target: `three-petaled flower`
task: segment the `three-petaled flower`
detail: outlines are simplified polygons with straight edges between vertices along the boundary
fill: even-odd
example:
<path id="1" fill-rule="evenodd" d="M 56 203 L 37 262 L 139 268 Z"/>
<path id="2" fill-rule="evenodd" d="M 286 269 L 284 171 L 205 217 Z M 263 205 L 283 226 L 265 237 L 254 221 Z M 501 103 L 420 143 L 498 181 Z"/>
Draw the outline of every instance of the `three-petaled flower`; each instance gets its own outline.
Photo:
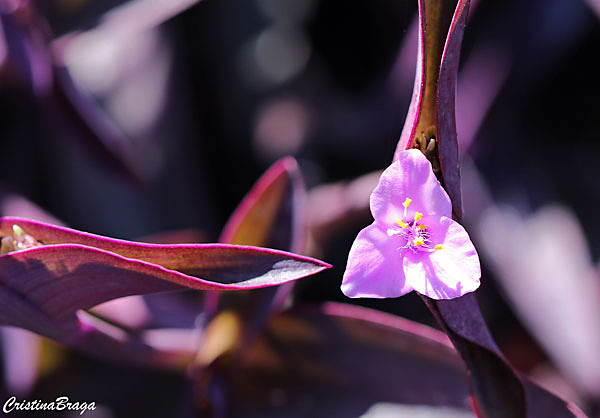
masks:
<path id="1" fill-rule="evenodd" d="M 481 274 L 478 255 L 465 229 L 451 218 L 452 210 L 450 199 L 435 177 L 430 163 L 420 151 L 412 149 L 401 153 L 396 161 L 384 171 L 377 186 L 371 195 L 370 206 L 375 222 L 360 231 L 351 248 L 341 289 L 346 296 L 380 298 L 397 297 L 414 290 L 433 299 L 451 299 L 473 291 L 479 287 Z"/>

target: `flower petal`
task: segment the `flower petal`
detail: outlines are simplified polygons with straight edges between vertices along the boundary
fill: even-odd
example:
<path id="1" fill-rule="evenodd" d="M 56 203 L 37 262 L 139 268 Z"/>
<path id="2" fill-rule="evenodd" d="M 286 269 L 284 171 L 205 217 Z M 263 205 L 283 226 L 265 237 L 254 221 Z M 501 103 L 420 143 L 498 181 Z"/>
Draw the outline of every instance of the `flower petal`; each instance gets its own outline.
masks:
<path id="1" fill-rule="evenodd" d="M 415 210 L 430 215 L 451 216 L 452 210 L 450 199 L 436 178 L 432 170 L 431 164 L 420 151 L 412 149 L 400 153 L 398 159 L 383 172 L 378 185 L 372 193 L 370 202 L 371 212 L 376 220 L 389 225 L 394 225 L 397 219 L 401 219 L 405 208 L 401 205 L 407 197 L 413 200 L 409 208 L 409 218 L 413 217 Z"/>
<path id="2" fill-rule="evenodd" d="M 398 241 L 387 235 L 384 226 L 375 222 L 360 231 L 352 246 L 350 251 L 341 289 L 346 296 L 355 298 L 360 297 L 383 298 L 401 296 L 413 290 L 406 282 L 402 267 L 402 253 L 398 248 Z"/>
<path id="3" fill-rule="evenodd" d="M 466 231 L 461 225 L 447 217 L 430 217 L 426 219 L 432 246 L 439 243 L 444 247 L 439 250 L 410 252 L 406 250 L 403 262 L 404 273 L 408 279 L 408 283 L 418 292 L 434 299 L 452 299 L 473 291 L 479 287 L 481 274 L 478 255 Z"/>

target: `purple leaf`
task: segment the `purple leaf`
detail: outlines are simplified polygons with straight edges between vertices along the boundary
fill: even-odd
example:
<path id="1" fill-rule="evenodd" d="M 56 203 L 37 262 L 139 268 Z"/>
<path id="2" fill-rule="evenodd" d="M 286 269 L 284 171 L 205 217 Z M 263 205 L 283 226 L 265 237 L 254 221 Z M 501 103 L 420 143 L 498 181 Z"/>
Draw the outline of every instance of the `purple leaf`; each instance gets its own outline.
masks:
<path id="1" fill-rule="evenodd" d="M 572 212 L 562 207 L 548 207 L 527 218 L 521 218 L 513 208 L 495 206 L 488 208 L 480 221 L 480 240 L 482 248 L 487 255 L 507 296 L 522 320 L 555 363 L 585 397 L 600 398 L 600 364 L 597 360 L 597 355 L 600 351 L 600 330 L 598 326 L 600 315 L 600 283 L 589 253 L 583 230 Z M 534 304 L 531 295 L 536 295 Z"/>
<path id="2" fill-rule="evenodd" d="M 55 340 L 69 347 L 94 355 L 115 361 L 159 367 L 169 366 L 180 362 L 180 354 L 176 352 L 159 351 L 142 341 L 126 334 L 123 330 L 91 316 L 83 311 L 76 311 L 76 307 L 87 307 L 106 296 L 127 293 L 128 289 L 124 288 L 120 291 L 116 289 L 120 279 L 125 277 L 124 284 L 133 290 L 136 279 L 149 278 L 151 283 L 141 291 L 145 292 L 161 290 L 166 290 L 169 284 L 164 281 L 161 285 L 156 278 L 133 272 L 126 274 L 116 268 L 111 269 L 92 264 L 84 265 L 70 275 L 68 271 L 61 271 L 62 276 L 52 277 L 52 266 L 61 270 L 61 258 L 48 269 L 41 267 L 39 262 L 34 262 L 27 266 L 8 255 L 0 256 L 0 307 L 0 324 L 18 326 Z M 112 277 L 93 276 L 89 273 L 102 274 L 118 273 Z M 83 286 L 79 287 L 72 283 L 79 278 Z M 114 283 L 110 286 L 101 286 L 106 281 Z M 19 253 L 25 255 L 32 250 L 26 250 Z M 99 295 L 86 292 L 98 291 Z M 179 286 L 171 285 L 173 290 Z M 82 274 L 86 274 L 82 281 Z"/>
<path id="3" fill-rule="evenodd" d="M 238 368 L 229 376 L 232 401 L 227 405 L 230 416 L 321 416 L 336 417 L 359 416 L 387 405 L 402 411 L 439 413 L 443 416 L 471 416 L 467 380 L 459 358 L 442 333 L 405 319 L 359 307 L 333 303 L 328 303 L 320 307 L 310 308 L 296 308 L 273 317 L 261 338 L 252 346 Z"/>
<path id="4" fill-rule="evenodd" d="M 305 209 L 306 193 L 301 175 L 296 161 L 291 156 L 278 161 L 259 179 L 234 212 L 224 229 L 220 241 L 234 244 L 248 244 L 303 251 L 306 244 L 306 228 Z M 248 347 L 263 329 L 269 316 L 282 308 L 292 290 L 293 283 L 289 283 L 275 288 L 261 289 L 250 294 L 220 294 L 208 291 L 205 312 L 210 321 L 200 353 L 208 352 L 208 355 L 198 355 L 197 363 L 201 372 L 202 386 L 212 385 L 214 390 L 202 393 L 205 403 L 220 410 L 223 396 L 229 397 L 228 390 L 221 384 L 227 371 L 221 359 L 231 356 L 242 359 Z M 223 335 L 228 335 L 229 344 L 222 344 Z"/>
<path id="5" fill-rule="evenodd" d="M 12 236 L 12 229 L 15 224 L 36 240 L 45 245 L 34 249 L 36 256 L 43 257 L 46 251 L 51 252 L 56 244 L 71 244 L 74 248 L 85 247 L 118 259 L 126 258 L 141 265 L 154 267 L 165 271 L 165 277 L 177 284 L 203 290 L 236 290 L 256 288 L 280 284 L 313 274 L 330 267 L 328 264 L 311 258 L 271 249 L 221 244 L 177 244 L 165 245 L 140 243 L 110 238 L 19 218 L 6 217 L 0 219 L 0 234 L 4 236 Z"/>
<path id="6" fill-rule="evenodd" d="M 92 98 L 74 84 L 67 69 L 63 66 L 58 47 L 51 47 L 47 24 L 31 2 L 17 2 L 12 8 L 8 7 L 4 10 L 0 10 L 0 35 L 5 38 L 7 49 L 7 63 L 16 73 L 17 81 L 23 83 L 33 91 L 39 101 L 45 108 L 46 113 L 56 111 L 57 105 L 70 116 L 70 121 L 82 129 L 85 144 L 96 157 L 111 168 L 122 174 L 139 181 L 148 177 L 141 160 L 135 158 L 132 144 L 105 114 Z"/>
<path id="7" fill-rule="evenodd" d="M 69 118 L 70 122 L 80 130 L 78 138 L 94 158 L 103 165 L 117 173 L 140 182 L 147 180 L 149 176 L 149 171 L 143 159 L 136 158 L 135 150 L 132 142 L 106 114 L 91 95 L 75 84 L 67 68 L 55 63 L 54 72 L 54 83 L 53 96 L 59 105 Z M 51 107 L 51 103 L 46 103 Z"/>
<path id="8" fill-rule="evenodd" d="M 497 416 L 516 417 L 525 416 L 525 395 L 521 381 L 514 370 L 507 363 L 490 335 L 474 295 L 469 294 L 453 300 L 433 301 L 422 297 L 461 355 L 470 374 L 470 383 L 473 399 L 474 408 L 480 417 L 494 416 L 491 411 L 497 412 Z"/>
<path id="9" fill-rule="evenodd" d="M 543 418 L 547 417 L 560 418 L 587 418 L 587 415 L 583 413 L 580 408 L 573 404 L 564 401 L 553 394 L 534 383 L 523 375 L 522 378 L 525 389 L 527 404 L 527 417 L 536 418 Z"/>
<path id="10" fill-rule="evenodd" d="M 101 304 L 89 309 L 90 313 L 112 323 L 122 327 L 128 330 L 137 331 L 150 326 L 151 314 L 144 300 L 143 296 L 139 295 L 132 296 L 115 299 Z"/>
<path id="11" fill-rule="evenodd" d="M 399 153 L 408 148 L 419 148 L 429 157 L 435 170 L 443 172 L 443 183 L 452 201 L 454 213 L 460 218 L 462 213 L 462 207 L 460 197 L 460 183 L 454 109 L 455 92 L 461 42 L 470 0 L 451 1 L 437 0 L 419 0 L 419 10 L 420 22 L 418 34 L 418 44 L 417 67 L 413 95 L 404 127 L 399 140 L 394 159 L 398 158 Z M 430 145 L 431 139 L 435 140 L 435 149 Z"/>
<path id="12" fill-rule="evenodd" d="M 244 198 L 229 220 L 224 228 L 219 241 L 225 243 L 243 245 L 266 246 L 300 253 L 304 251 L 306 237 L 304 211 L 306 196 L 303 180 L 296 161 L 291 157 L 286 157 L 274 163 L 264 175 L 259 179 L 251 190 Z"/>
<path id="13" fill-rule="evenodd" d="M 9 392 L 23 396 L 28 394 L 35 384 L 38 374 L 40 351 L 40 337 L 32 333 L 22 329 L 10 327 L 0 327 L 0 344 L 2 356 L 2 366 L 4 374 L 4 383 Z"/>
<path id="14" fill-rule="evenodd" d="M 46 33 L 44 25 L 40 18 L 35 12 L 34 7 L 28 2 L 17 2 L 11 5 L 0 4 L 0 35 L 4 48 L 0 47 L 0 86 L 7 80 L 24 86 L 35 94 L 40 96 L 46 94 L 50 90 L 52 81 L 52 60 L 46 44 Z"/>
<path id="15" fill-rule="evenodd" d="M 120 330 L 97 319 L 92 320 L 79 310 L 89 308 L 106 301 L 125 296 L 191 288 L 203 290 L 241 290 L 280 284 L 321 271 L 329 266 L 319 261 L 285 252 L 261 248 L 219 244 L 193 245 L 154 245 L 117 240 L 18 218 L 0 218 L 0 232 L 4 250 L 16 250 L 0 256 L 0 324 L 22 327 L 92 353 L 128 359 L 138 356 L 140 362 L 163 357 L 164 353 L 157 352 L 146 344 L 134 341 Z M 28 244 L 29 248 L 18 250 L 22 243 Z"/>
<path id="16" fill-rule="evenodd" d="M 186 287 L 204 290 L 217 289 L 246 289 L 284 282 L 294 276 L 309 273 L 305 266 L 299 266 L 285 257 L 271 258 L 268 262 L 258 254 L 248 259 L 258 264 L 251 271 L 265 270 L 262 275 L 231 285 L 207 281 L 140 260 L 126 258 L 110 252 L 94 248 L 71 244 L 63 244 L 31 248 L 0 256 L 0 280 L 3 286 L 0 290 L 4 301 L 0 317 L 0 323 L 21 326 L 31 329 L 30 318 L 22 315 L 18 307 L 26 302 L 48 315 L 59 319 L 69 316 L 77 310 L 89 308 L 103 302 L 125 296 L 173 290 L 181 290 Z M 244 270 L 237 275 L 248 275 L 249 263 L 236 266 Z M 283 277 L 277 277 L 279 268 L 283 270 Z M 224 276 L 229 280 L 233 269 Z M 219 277 L 219 267 L 212 271 Z M 172 251 L 173 257 L 177 257 L 177 251 Z M 235 253 L 231 253 L 230 257 L 236 257 Z M 9 305 L 16 309 L 7 309 Z"/>
<path id="17" fill-rule="evenodd" d="M 427 299 L 426 303 L 459 352 L 470 372 L 470 384 L 474 401 L 473 406 L 479 417 L 508 417 L 525 416 L 533 418 L 586 416 L 574 405 L 566 402 L 535 384 L 526 377 L 513 369 L 506 361 L 490 335 L 482 316 L 474 294 L 469 294 L 460 298 L 442 301 L 434 301 Z"/>
<path id="18" fill-rule="evenodd" d="M 303 252 L 306 241 L 306 231 L 305 208 L 306 193 L 301 175 L 296 161 L 289 156 L 276 162 L 256 183 L 237 208 L 224 228 L 220 239 L 223 243 L 264 246 L 299 252 Z M 277 288 L 265 289 L 250 294 L 236 295 L 221 295 L 220 310 L 231 309 L 237 312 L 244 320 L 244 341 L 250 341 L 262 327 L 271 311 L 280 310 L 292 289 L 292 283 Z M 209 293 L 207 297 L 216 298 L 216 294 Z M 208 300 L 209 305 L 217 302 Z"/>
<path id="19" fill-rule="evenodd" d="M 134 37 L 140 33 L 152 30 L 197 4 L 201 0 L 129 0 L 111 8 L 98 19 L 100 22 L 93 30 L 101 32 L 104 36 L 108 33 L 118 36 L 121 41 L 126 41 L 129 37 Z M 67 45 L 71 41 L 73 36 L 77 36 L 81 33 L 76 33 L 60 39 L 56 42 L 62 43 L 66 41 Z M 102 8 L 103 5 L 96 5 L 95 9 Z"/>
<path id="20" fill-rule="evenodd" d="M 69 34 L 54 41 L 51 46 L 54 62 L 54 96 L 73 122 L 80 128 L 83 135 L 79 136 L 93 156 L 110 169 L 137 181 L 147 181 L 152 174 L 152 168 L 145 159 L 138 158 L 139 153 L 134 144 L 106 114 L 91 95 L 75 83 L 68 68 L 64 65 L 66 52 L 79 40 L 93 33 L 98 39 L 111 40 L 117 43 L 124 42 L 158 26 L 197 3 L 199 0 L 156 1 L 152 0 L 132 0 L 112 9 L 100 18 L 101 23 L 92 30 Z"/>

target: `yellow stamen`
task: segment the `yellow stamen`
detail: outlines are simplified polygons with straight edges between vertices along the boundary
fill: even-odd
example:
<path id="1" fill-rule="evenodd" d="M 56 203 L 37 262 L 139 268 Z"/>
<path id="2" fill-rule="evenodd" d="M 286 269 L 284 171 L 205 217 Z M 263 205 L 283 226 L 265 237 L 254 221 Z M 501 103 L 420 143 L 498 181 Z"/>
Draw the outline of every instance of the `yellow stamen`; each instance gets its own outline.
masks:
<path id="1" fill-rule="evenodd" d="M 408 224 L 407 224 L 401 220 L 399 218 L 396 222 L 400 227 L 404 228 L 408 228 Z"/>
<path id="2" fill-rule="evenodd" d="M 443 249 L 443 246 L 441 244 L 437 244 L 437 246 L 436 244 L 434 248 L 435 250 L 439 250 Z"/>
<path id="3" fill-rule="evenodd" d="M 403 203 L 402 205 L 406 208 L 405 209 L 411 204 L 412 201 L 413 200 L 407 197 Z"/>
<path id="4" fill-rule="evenodd" d="M 413 245 L 418 246 L 420 246 L 425 244 L 425 241 L 423 237 L 416 237 L 413 242 Z"/>
<path id="5" fill-rule="evenodd" d="M 426 226 L 424 224 L 420 224 L 419 223 L 418 228 L 423 231 L 426 230 Z"/>
<path id="6" fill-rule="evenodd" d="M 414 216 L 414 220 L 417 221 L 421 220 L 423 216 L 423 214 L 419 212 L 415 212 Z"/>

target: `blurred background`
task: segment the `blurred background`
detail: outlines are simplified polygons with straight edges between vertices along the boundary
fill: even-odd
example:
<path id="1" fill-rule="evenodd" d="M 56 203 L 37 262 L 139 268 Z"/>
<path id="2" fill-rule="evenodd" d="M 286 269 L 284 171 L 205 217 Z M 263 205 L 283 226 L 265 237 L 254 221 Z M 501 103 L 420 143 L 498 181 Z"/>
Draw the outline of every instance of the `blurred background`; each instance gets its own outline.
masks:
<path id="1" fill-rule="evenodd" d="M 348 251 L 357 232 L 371 221 L 367 199 L 378 178 L 376 172 L 389 165 L 410 102 L 416 57 L 416 1 L 248 0 L 104 0 L 0 1 L 0 174 L 3 214 L 23 214 L 23 196 L 74 229 L 132 240 L 166 230 L 191 229 L 205 242 L 215 242 L 229 215 L 261 174 L 278 158 L 289 154 L 297 158 L 309 191 L 310 253 L 334 265 L 333 269 L 298 284 L 295 301 L 315 302 L 330 300 L 356 303 L 436 326 L 428 310 L 414 293 L 400 299 L 348 301 L 339 290 Z M 600 253 L 600 190 L 597 185 L 600 78 L 595 58 L 600 50 L 599 3 L 595 0 L 540 0 L 500 2 L 473 0 L 463 44 L 457 94 L 457 127 L 462 159 L 464 221 L 481 255 L 484 271 L 478 298 L 493 335 L 513 365 L 556 392 L 597 415 L 600 396 L 600 282 L 597 266 Z M 74 375 L 82 394 L 93 387 L 95 396 L 126 416 L 135 385 L 147 384 L 147 396 L 171 378 L 174 398 L 188 396 L 179 377 L 107 365 L 71 352 L 58 373 L 49 369 L 29 390 L 31 399 L 60 384 L 75 399 L 77 391 L 63 381 Z M 133 389 L 117 399 L 109 390 L 115 375 Z"/>

